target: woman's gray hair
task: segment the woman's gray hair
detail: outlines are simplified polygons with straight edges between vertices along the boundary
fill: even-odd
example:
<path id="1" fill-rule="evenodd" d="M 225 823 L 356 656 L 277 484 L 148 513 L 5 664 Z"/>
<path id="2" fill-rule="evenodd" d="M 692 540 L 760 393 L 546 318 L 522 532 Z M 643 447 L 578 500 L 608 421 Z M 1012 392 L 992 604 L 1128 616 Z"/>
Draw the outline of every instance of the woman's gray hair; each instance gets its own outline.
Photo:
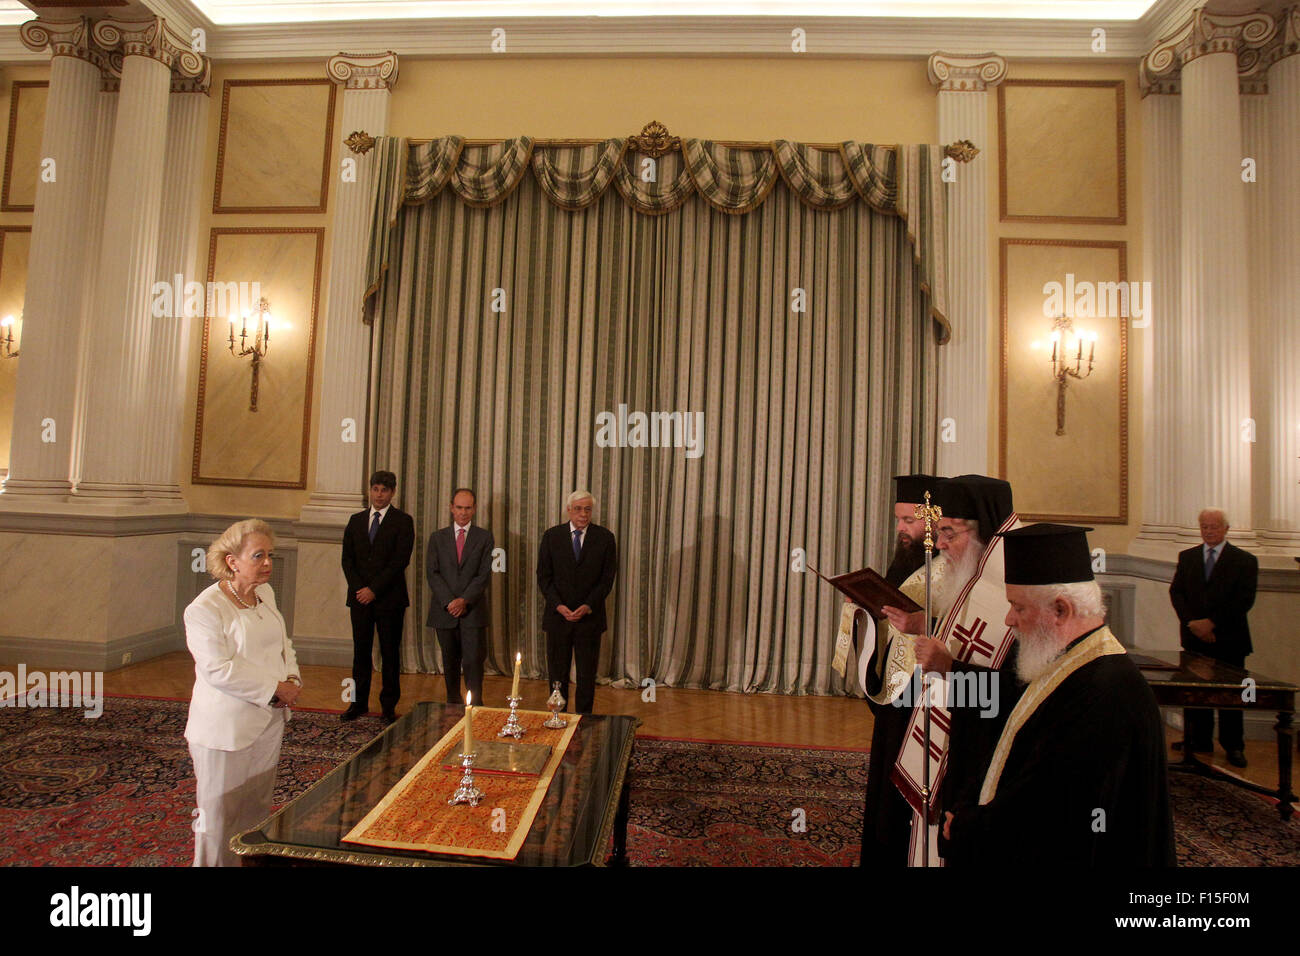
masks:
<path id="1" fill-rule="evenodd" d="M 1071 605 L 1077 617 L 1105 617 L 1105 607 L 1102 592 L 1096 580 L 1079 582 L 1025 586 L 1026 596 L 1036 605 L 1041 608 L 1047 607 L 1059 598 Z"/>
<path id="2" fill-rule="evenodd" d="M 566 509 L 571 505 L 579 501 L 589 499 L 592 501 L 593 511 L 596 506 L 596 500 L 590 491 L 580 489 L 573 492 L 566 498 Z"/>
<path id="3" fill-rule="evenodd" d="M 206 565 L 208 572 L 215 580 L 227 580 L 234 577 L 225 559 L 227 555 L 238 555 L 242 552 L 245 539 L 250 535 L 259 534 L 269 538 L 274 548 L 275 539 L 273 531 L 265 521 L 260 519 L 251 518 L 239 521 L 231 525 L 208 547 L 206 555 Z"/>

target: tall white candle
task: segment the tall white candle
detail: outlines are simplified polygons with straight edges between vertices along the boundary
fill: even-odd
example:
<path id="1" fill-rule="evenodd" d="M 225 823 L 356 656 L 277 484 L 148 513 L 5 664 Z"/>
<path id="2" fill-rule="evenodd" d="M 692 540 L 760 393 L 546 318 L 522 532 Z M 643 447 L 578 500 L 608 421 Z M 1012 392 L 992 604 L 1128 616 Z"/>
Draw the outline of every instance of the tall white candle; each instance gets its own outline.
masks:
<path id="1" fill-rule="evenodd" d="M 511 697 L 519 697 L 519 686 L 521 657 L 521 653 L 517 652 L 514 665 L 513 678 L 511 693 Z"/>

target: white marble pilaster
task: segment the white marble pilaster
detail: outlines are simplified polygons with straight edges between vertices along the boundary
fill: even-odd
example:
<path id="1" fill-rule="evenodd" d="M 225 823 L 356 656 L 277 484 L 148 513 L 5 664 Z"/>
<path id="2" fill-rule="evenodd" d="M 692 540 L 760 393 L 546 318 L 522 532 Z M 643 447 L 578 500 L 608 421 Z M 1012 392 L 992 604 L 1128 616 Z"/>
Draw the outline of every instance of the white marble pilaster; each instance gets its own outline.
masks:
<path id="1" fill-rule="evenodd" d="M 981 150 L 970 162 L 957 167 L 956 181 L 948 184 L 948 300 L 952 339 L 939 349 L 939 419 L 952 419 L 956 441 L 939 443 L 936 464 L 938 474 L 990 474 L 989 437 L 990 348 L 992 320 L 989 310 L 988 225 L 987 200 L 991 183 L 993 150 L 989 138 L 989 91 L 1006 77 L 1007 61 L 997 54 L 962 55 L 939 52 L 928 58 L 929 80 L 937 86 L 939 140 L 945 144 L 968 139 Z"/>
<path id="2" fill-rule="evenodd" d="M 120 47 L 124 56 L 104 215 L 104 239 L 100 254 L 98 287 L 104 304 L 99 319 L 91 328 L 86 423 L 83 439 L 82 473 L 75 492 L 81 497 L 113 499 L 120 503 L 145 504 L 143 489 L 145 435 L 153 410 L 146 403 L 150 356 L 157 335 L 151 313 L 153 284 L 156 275 L 167 127 L 168 101 L 173 64 L 193 73 L 202 70 L 202 60 L 159 19 L 144 21 L 99 20 L 93 30 L 96 41 L 108 50 Z"/>
<path id="3" fill-rule="evenodd" d="M 1282 13 L 1276 40 L 1269 50 L 1268 89 L 1265 105 L 1270 141 L 1263 178 L 1268 186 L 1267 248 L 1270 262 L 1266 321 L 1254 329 L 1259 359 L 1254 371 L 1259 381 L 1260 427 L 1256 460 L 1265 480 L 1255 511 L 1258 539 L 1267 551 L 1293 555 L 1300 549 L 1300 372 L 1296 371 L 1300 349 L 1300 272 L 1295 261 L 1300 244 L 1300 171 L 1300 6 L 1292 6 Z"/>
<path id="4" fill-rule="evenodd" d="M 362 505 L 366 480 L 364 436 L 367 414 L 371 328 L 362 321 L 362 301 L 369 234 L 373 153 L 356 154 L 347 149 L 343 155 L 357 160 L 356 181 L 339 183 L 331 228 L 330 284 L 323 333 L 321 408 L 318 417 L 315 488 L 299 519 L 305 522 L 344 525 L 349 515 Z M 386 134 L 390 95 L 398 77 L 398 57 L 393 53 L 357 55 L 342 53 L 328 60 L 327 73 L 332 80 L 343 85 L 341 129 L 346 136 L 357 130 L 375 137 Z M 357 442 L 342 442 L 342 420 L 351 418 L 356 424 Z"/>
<path id="5" fill-rule="evenodd" d="M 1178 392 L 1179 435 L 1183 456 L 1179 482 L 1179 522 L 1189 539 L 1196 534 L 1195 516 L 1203 506 L 1219 506 L 1228 512 L 1234 538 L 1245 543 L 1253 542 L 1251 507 L 1251 460 L 1255 427 L 1250 411 L 1250 296 L 1246 220 L 1247 184 L 1242 181 L 1243 144 L 1237 56 L 1248 43 L 1260 44 L 1273 34 L 1273 20 L 1265 15 L 1217 18 L 1197 11 L 1188 41 L 1178 49 L 1182 98 L 1180 165 L 1181 245 L 1181 297 L 1186 333 Z"/>
<path id="6" fill-rule="evenodd" d="M 1174 540 L 1180 517 L 1176 491 L 1179 469 L 1176 384 L 1182 349 L 1179 298 L 1179 256 L 1180 210 L 1179 197 L 1180 99 L 1167 91 L 1148 90 L 1141 104 L 1143 137 L 1143 260 L 1151 291 L 1146 327 L 1131 329 L 1130 336 L 1143 336 L 1143 439 L 1140 445 L 1143 463 L 1143 521 L 1141 537 L 1158 540 Z"/>
<path id="7" fill-rule="evenodd" d="M 181 499 L 176 473 L 178 452 L 187 425 L 184 419 L 187 358 L 190 338 L 201 328 L 202 318 L 184 314 L 184 285 L 192 281 L 203 282 L 206 276 L 199 273 L 199 244 L 200 182 L 204 169 L 208 114 L 210 73 L 206 68 L 202 76 L 192 79 L 172 76 L 166 148 L 167 163 L 164 175 L 156 280 L 173 287 L 172 314 L 152 319 L 153 334 L 146 380 L 145 405 L 160 418 L 145 440 L 141 490 L 152 499 Z"/>
<path id="8" fill-rule="evenodd" d="M 70 478 L 75 440 L 77 353 L 84 289 L 68 276 L 81 276 L 88 254 L 87 230 L 97 155 L 95 151 L 96 109 L 101 86 L 100 57 L 90 42 L 90 22 L 83 18 L 67 22 L 30 21 L 19 28 L 23 43 L 33 50 L 52 49 L 50 80 L 41 155 L 54 163 L 52 181 L 38 176 L 25 297 L 23 337 L 17 377 L 9 472 L 4 484 L 4 495 L 38 496 L 61 502 L 71 490 Z"/>

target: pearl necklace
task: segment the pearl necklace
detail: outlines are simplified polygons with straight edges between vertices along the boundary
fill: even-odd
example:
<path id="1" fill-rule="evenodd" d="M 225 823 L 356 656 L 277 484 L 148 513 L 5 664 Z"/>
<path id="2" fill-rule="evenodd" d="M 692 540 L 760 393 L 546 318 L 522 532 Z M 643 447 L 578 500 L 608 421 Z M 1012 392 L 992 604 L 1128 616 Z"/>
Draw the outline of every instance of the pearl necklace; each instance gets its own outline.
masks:
<path id="1" fill-rule="evenodd" d="M 239 596 L 232 582 L 227 579 L 226 584 L 230 594 L 242 609 L 253 609 L 258 604 L 246 604 Z M 257 601 L 256 595 L 254 593 L 254 600 Z"/>

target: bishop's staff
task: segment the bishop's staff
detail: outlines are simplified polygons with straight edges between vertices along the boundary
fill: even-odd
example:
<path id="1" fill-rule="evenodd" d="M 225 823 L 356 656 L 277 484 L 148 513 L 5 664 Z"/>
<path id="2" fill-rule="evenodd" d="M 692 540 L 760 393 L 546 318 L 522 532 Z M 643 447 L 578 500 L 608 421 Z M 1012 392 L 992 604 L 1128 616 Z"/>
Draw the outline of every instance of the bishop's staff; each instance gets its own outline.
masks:
<path id="1" fill-rule="evenodd" d="M 929 867 L 929 831 L 931 808 L 930 767 L 931 731 L 930 693 L 930 680 L 927 671 L 922 666 L 923 748 L 923 776 L 921 793 L 923 801 L 923 811 L 920 838 L 922 842 L 922 867 Z M 924 521 L 924 557 L 925 579 L 924 636 L 931 637 L 931 564 L 934 547 L 933 533 L 934 525 L 942 515 L 942 507 L 930 504 L 930 491 L 924 491 L 924 503 L 915 505 L 915 516 Z"/>

